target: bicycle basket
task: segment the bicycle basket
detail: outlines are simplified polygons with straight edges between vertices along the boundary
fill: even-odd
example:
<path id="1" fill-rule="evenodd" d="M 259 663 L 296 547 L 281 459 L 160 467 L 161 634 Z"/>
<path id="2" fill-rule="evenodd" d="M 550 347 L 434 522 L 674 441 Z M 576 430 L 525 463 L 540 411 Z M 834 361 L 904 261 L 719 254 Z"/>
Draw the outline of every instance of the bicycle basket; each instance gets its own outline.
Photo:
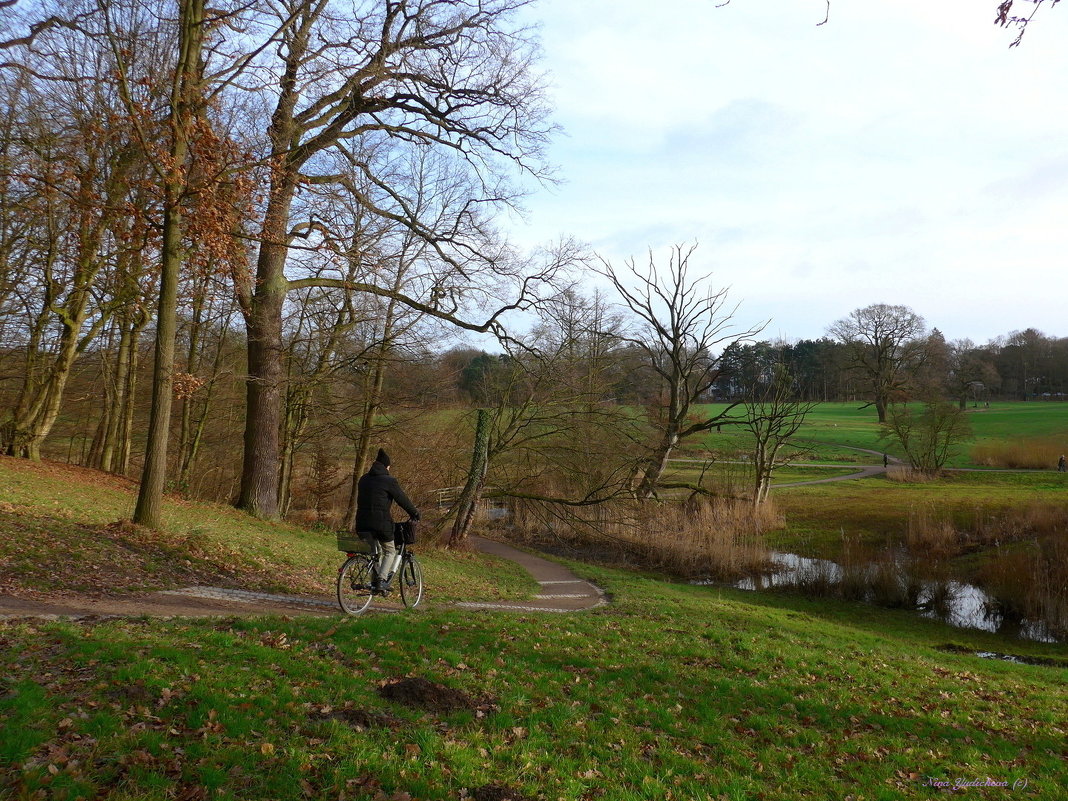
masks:
<path id="1" fill-rule="evenodd" d="M 406 544 L 408 545 L 416 543 L 416 521 L 408 521 L 398 522 L 394 524 L 394 539 L 395 545 Z"/>
<path id="2" fill-rule="evenodd" d="M 337 547 L 339 551 L 350 553 L 372 553 L 372 548 L 364 539 L 354 532 L 338 532 L 337 537 Z"/>

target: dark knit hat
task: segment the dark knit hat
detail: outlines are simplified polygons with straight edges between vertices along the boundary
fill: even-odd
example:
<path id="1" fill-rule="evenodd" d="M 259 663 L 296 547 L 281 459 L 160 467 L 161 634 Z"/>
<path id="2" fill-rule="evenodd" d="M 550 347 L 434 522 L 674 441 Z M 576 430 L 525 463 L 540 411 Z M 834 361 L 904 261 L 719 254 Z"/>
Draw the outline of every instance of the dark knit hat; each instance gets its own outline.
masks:
<path id="1" fill-rule="evenodd" d="M 384 465 L 384 466 L 389 467 L 391 463 L 390 458 L 384 450 L 380 448 L 376 457 L 376 461 Z"/>

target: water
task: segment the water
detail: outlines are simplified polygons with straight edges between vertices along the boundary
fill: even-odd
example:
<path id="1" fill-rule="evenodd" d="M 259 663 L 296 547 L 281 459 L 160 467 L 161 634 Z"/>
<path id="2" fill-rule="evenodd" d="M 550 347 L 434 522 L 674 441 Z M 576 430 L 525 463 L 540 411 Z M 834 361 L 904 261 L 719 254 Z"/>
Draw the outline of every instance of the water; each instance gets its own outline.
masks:
<path id="1" fill-rule="evenodd" d="M 977 586 L 955 581 L 944 582 L 920 581 L 914 610 L 923 617 L 938 620 L 960 628 L 969 628 L 1011 635 L 1042 642 L 1056 642 L 1047 625 L 1040 621 L 1008 621 L 995 611 L 998 607 L 996 600 Z M 833 561 L 806 557 L 791 553 L 774 552 L 771 557 L 774 568 L 771 573 L 743 579 L 733 585 L 740 589 L 757 591 L 776 588 L 797 587 L 818 580 L 821 584 L 838 585 L 843 579 L 843 568 Z"/>

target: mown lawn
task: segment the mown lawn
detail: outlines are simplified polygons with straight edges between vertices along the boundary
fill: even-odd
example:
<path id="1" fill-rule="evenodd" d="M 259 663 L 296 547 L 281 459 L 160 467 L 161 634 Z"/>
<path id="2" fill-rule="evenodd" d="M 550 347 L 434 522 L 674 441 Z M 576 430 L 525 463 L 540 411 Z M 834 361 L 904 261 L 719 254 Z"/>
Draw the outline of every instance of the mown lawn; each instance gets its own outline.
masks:
<path id="1" fill-rule="evenodd" d="M 903 455 L 895 443 L 884 438 L 873 406 L 864 408 L 863 401 L 849 403 L 821 403 L 816 405 L 808 415 L 793 444 L 799 450 L 807 451 L 806 460 L 842 463 L 873 463 L 873 456 L 852 449 L 890 453 L 899 457 Z M 974 436 L 961 447 L 948 466 L 955 467 L 974 467 L 970 457 L 972 447 L 984 443 L 1058 437 L 1064 440 L 1064 448 L 1068 451 L 1068 404 L 1061 402 L 1004 402 L 967 408 Z M 750 437 L 740 427 L 728 426 L 719 431 L 713 431 L 687 444 L 689 450 L 706 450 L 728 458 L 749 452 Z M 724 408 L 720 403 L 701 406 L 702 411 L 713 413 Z"/>

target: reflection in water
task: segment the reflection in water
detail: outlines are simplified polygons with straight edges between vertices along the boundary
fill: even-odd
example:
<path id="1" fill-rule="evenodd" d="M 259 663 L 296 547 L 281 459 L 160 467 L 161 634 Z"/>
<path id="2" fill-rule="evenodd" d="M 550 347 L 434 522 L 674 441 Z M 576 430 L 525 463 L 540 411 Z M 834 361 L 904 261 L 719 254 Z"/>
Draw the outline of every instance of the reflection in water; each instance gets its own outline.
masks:
<path id="1" fill-rule="evenodd" d="M 919 580 L 911 607 L 925 617 L 942 621 L 961 628 L 973 628 L 1043 642 L 1053 642 L 1057 640 L 1042 621 L 1014 620 L 997 611 L 1002 607 L 997 600 L 976 586 L 955 581 L 941 582 Z M 772 553 L 773 572 L 740 580 L 733 586 L 747 590 L 763 590 L 775 588 L 836 587 L 842 584 L 845 572 L 840 564 L 827 560 L 810 558 L 790 553 Z M 873 592 L 865 593 L 865 600 L 872 601 Z"/>

